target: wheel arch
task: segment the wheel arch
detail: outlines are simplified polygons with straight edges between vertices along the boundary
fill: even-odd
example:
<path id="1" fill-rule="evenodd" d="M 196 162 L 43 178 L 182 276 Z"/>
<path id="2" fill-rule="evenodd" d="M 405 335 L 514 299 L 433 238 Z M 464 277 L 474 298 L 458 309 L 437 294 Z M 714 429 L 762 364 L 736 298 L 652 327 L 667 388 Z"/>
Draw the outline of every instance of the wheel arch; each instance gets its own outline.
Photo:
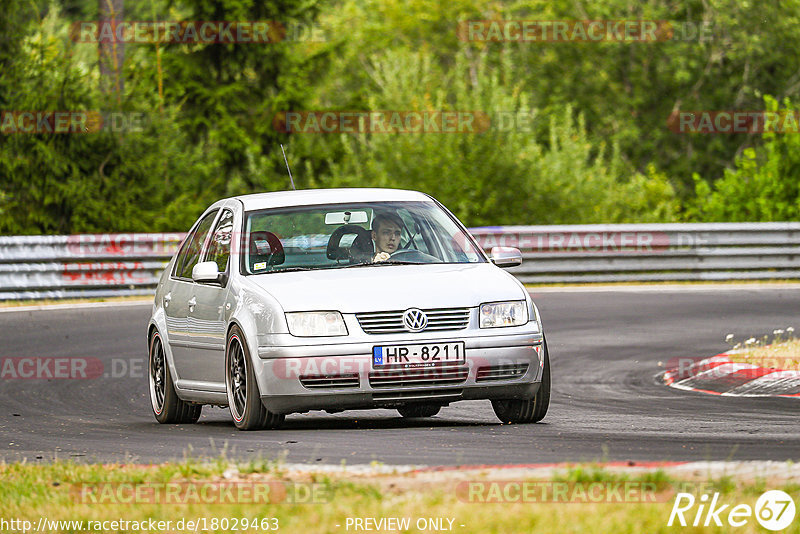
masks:
<path id="1" fill-rule="evenodd" d="M 179 377 L 176 369 L 174 365 L 174 361 L 168 339 L 165 336 L 164 329 L 158 323 L 158 319 L 155 315 L 148 323 L 147 332 L 147 371 L 149 374 L 150 346 L 153 334 L 157 332 L 161 339 L 162 345 L 162 349 L 165 355 L 167 363 L 167 369 L 169 370 L 173 383 L 177 383 Z M 176 385 L 176 391 L 180 397 L 181 393 L 179 389 Z"/>
<path id="2" fill-rule="evenodd" d="M 246 351 L 249 356 L 249 362 L 253 369 L 256 380 L 260 391 L 262 395 L 266 394 L 270 391 L 268 385 L 269 381 L 268 377 L 271 373 L 271 366 L 265 365 L 265 361 L 260 358 L 259 353 L 258 323 L 255 316 L 241 309 L 240 313 L 234 314 L 231 318 L 226 329 L 225 342 L 225 351 L 227 359 L 227 351 L 228 341 L 232 330 L 236 325 L 241 332 L 243 339 L 241 340 L 246 346 Z"/>
<path id="3" fill-rule="evenodd" d="M 149 348 L 150 342 L 154 332 L 158 331 L 157 325 L 153 322 L 151 321 L 148 326 L 147 333 L 147 337 L 148 349 L 149 351 Z M 159 334 L 160 336 L 160 331 Z"/>

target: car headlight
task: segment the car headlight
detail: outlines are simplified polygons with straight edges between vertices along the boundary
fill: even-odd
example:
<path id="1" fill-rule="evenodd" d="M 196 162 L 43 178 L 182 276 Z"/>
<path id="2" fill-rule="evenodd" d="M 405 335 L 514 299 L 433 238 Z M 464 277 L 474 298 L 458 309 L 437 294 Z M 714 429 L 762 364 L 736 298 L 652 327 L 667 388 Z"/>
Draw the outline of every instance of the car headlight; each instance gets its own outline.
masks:
<path id="1" fill-rule="evenodd" d="M 509 302 L 485 303 L 480 306 L 480 328 L 490 328 L 522 325 L 528 322 L 527 306 L 525 301 L 513 301 Z"/>
<path id="2" fill-rule="evenodd" d="M 325 311 L 321 312 L 297 312 L 285 313 L 289 330 L 292 335 L 300 337 L 335 336 L 346 336 L 348 333 L 341 313 L 337 311 Z"/>

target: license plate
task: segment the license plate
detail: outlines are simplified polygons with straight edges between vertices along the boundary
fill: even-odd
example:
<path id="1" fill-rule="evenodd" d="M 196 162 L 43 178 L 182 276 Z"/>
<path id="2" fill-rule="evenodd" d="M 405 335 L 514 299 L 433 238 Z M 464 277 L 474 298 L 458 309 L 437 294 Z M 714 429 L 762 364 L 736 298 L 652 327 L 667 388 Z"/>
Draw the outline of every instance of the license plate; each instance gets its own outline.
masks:
<path id="1" fill-rule="evenodd" d="M 385 346 L 374 346 L 373 351 L 373 366 L 382 368 L 391 367 L 429 367 L 451 363 L 466 363 L 464 342 L 451 342 L 449 343 L 439 343 L 417 344 Z"/>

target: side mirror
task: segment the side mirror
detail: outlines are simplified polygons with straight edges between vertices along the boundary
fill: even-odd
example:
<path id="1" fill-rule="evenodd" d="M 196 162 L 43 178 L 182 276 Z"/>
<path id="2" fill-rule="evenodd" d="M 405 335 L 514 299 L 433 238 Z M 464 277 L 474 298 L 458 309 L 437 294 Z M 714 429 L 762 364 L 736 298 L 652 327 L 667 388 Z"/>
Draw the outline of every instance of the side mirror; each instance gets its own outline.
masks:
<path id="1" fill-rule="evenodd" d="M 207 261 L 205 262 L 201 262 L 195 265 L 192 270 L 192 278 L 195 282 L 204 283 L 222 283 L 223 281 L 224 273 L 219 273 L 217 263 L 213 261 Z"/>
<path id="2" fill-rule="evenodd" d="M 512 267 L 521 265 L 522 261 L 522 255 L 519 249 L 511 247 L 492 247 L 490 254 L 490 260 L 496 265 L 500 267 Z"/>

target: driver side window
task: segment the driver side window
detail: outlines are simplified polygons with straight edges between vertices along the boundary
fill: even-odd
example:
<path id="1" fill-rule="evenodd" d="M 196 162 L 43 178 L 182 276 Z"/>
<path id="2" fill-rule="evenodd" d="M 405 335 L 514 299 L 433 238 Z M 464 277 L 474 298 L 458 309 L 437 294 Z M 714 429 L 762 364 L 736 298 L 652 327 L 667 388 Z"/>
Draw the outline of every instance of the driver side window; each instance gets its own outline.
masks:
<path id="1" fill-rule="evenodd" d="M 188 236 L 176 260 L 173 273 L 175 277 L 180 278 L 191 279 L 192 270 L 199 260 L 203 245 L 207 237 L 212 224 L 217 214 L 218 210 L 213 210 L 200 220 L 192 234 Z"/>
<path id="2" fill-rule="evenodd" d="M 233 231 L 233 213 L 226 209 L 222 214 L 212 234 L 211 240 L 207 252 L 203 261 L 214 261 L 217 265 L 219 273 L 226 273 L 230 254 L 230 248 Z"/>

